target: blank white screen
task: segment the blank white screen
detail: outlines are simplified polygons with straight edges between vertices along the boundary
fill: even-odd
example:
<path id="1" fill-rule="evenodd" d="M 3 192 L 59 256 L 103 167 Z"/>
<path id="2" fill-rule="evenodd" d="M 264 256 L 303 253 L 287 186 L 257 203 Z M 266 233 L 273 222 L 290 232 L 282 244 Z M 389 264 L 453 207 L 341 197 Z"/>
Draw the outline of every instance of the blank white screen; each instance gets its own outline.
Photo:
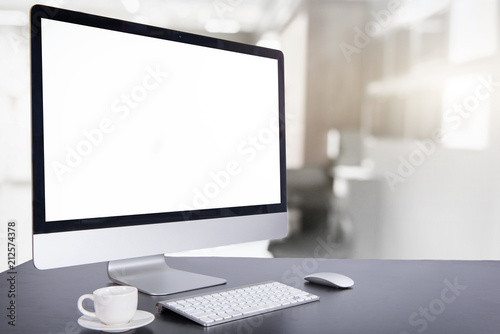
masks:
<path id="1" fill-rule="evenodd" d="M 84 26 L 43 19 L 42 32 L 45 183 L 46 220 L 50 221 L 177 211 L 192 209 L 218 208 L 280 203 L 280 170 L 278 120 L 278 67 L 277 60 Z"/>

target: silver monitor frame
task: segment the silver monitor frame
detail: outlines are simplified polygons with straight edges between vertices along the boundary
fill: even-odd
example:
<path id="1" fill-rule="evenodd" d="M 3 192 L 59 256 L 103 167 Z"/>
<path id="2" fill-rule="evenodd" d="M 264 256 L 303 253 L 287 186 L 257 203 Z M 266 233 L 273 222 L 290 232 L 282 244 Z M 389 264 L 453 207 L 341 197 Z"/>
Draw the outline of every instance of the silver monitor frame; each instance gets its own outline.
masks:
<path id="1" fill-rule="evenodd" d="M 33 261 L 38 270 L 108 261 L 108 277 L 115 283 L 137 286 L 140 291 L 153 295 L 162 295 L 225 283 L 224 279 L 179 271 L 168 267 L 163 254 L 261 240 L 277 239 L 286 236 L 288 229 L 286 199 L 286 189 L 283 54 L 279 51 L 160 28 L 40 5 L 36 5 L 31 10 L 32 40 L 32 151 L 33 171 Z M 46 18 L 128 32 L 174 40 L 233 51 L 270 57 L 278 60 L 279 102 L 279 122 L 281 202 L 277 204 L 235 208 L 225 208 L 168 214 L 146 215 L 135 217 L 104 217 L 96 220 L 80 219 L 73 221 L 49 222 L 45 221 L 45 206 L 43 152 L 43 101 L 41 57 L 41 18 Z"/>

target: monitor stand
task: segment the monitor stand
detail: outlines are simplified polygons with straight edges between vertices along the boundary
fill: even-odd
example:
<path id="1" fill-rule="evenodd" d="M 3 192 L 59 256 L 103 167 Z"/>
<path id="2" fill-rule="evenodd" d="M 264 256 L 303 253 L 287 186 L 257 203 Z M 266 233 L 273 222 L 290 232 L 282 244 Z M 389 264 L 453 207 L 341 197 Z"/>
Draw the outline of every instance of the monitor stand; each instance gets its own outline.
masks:
<path id="1" fill-rule="evenodd" d="M 166 262 L 163 254 L 151 256 L 121 260 L 110 261 L 107 268 L 108 276 L 112 282 L 123 285 L 128 285 L 137 287 L 139 291 L 151 295 L 167 295 L 226 283 L 225 279 L 174 269 L 168 266 Z"/>

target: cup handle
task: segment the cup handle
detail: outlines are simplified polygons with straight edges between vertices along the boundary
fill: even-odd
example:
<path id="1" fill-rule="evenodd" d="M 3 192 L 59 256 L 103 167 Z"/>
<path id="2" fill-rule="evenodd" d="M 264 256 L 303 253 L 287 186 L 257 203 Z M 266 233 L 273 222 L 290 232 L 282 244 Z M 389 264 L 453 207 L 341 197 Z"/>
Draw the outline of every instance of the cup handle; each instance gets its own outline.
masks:
<path id="1" fill-rule="evenodd" d="M 86 310 L 83 306 L 83 302 L 85 299 L 89 299 L 93 301 L 94 301 L 94 297 L 93 294 L 86 294 L 79 297 L 77 305 L 78 305 L 78 308 L 81 313 L 90 317 L 96 318 L 96 316 L 95 312 L 91 312 Z"/>

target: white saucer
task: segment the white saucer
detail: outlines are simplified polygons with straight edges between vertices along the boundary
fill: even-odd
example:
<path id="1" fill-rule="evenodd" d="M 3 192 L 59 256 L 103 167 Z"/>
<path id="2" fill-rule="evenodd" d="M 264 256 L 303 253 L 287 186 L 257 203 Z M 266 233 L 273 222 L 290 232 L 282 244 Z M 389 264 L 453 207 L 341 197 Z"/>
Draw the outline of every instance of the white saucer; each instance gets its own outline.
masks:
<path id="1" fill-rule="evenodd" d="M 120 325 L 107 325 L 99 321 L 98 319 L 87 316 L 81 316 L 78 320 L 78 324 L 86 328 L 94 330 L 99 330 L 105 332 L 112 333 L 116 333 L 123 332 L 144 326 L 150 323 L 154 320 L 154 315 L 146 311 L 138 310 L 130 321 L 129 323 Z"/>

